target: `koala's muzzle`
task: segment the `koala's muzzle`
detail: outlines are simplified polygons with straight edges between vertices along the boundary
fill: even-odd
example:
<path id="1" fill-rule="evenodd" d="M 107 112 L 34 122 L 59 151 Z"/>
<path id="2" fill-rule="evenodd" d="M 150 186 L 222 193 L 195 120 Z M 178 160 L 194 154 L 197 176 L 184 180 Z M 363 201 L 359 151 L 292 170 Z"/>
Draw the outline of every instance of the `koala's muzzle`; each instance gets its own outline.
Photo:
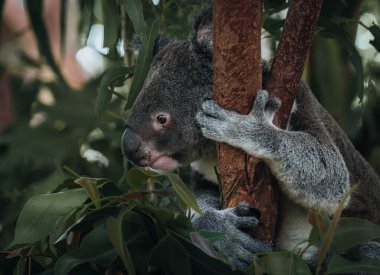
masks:
<path id="1" fill-rule="evenodd" d="M 125 157 L 129 158 L 128 159 L 136 164 L 140 164 L 141 159 L 145 158 L 144 157 L 144 153 L 142 149 L 142 142 L 141 137 L 140 137 L 131 130 L 127 127 L 122 137 L 122 151 Z"/>

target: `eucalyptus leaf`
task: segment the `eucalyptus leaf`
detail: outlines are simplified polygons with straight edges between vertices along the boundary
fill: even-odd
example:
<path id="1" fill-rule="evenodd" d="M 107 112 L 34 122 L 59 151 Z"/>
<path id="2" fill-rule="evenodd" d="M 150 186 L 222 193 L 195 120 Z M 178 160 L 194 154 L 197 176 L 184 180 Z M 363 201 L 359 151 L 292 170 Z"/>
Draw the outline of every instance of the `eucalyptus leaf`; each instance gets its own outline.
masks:
<path id="1" fill-rule="evenodd" d="M 147 26 L 145 34 L 146 34 L 146 39 L 142 49 L 141 48 L 136 62 L 134 77 L 131 86 L 126 107 L 127 110 L 132 106 L 136 98 L 142 87 L 149 70 L 154 46 L 155 40 L 158 34 L 159 26 L 157 20 L 149 20 L 146 24 Z"/>
<path id="2" fill-rule="evenodd" d="M 264 273 L 270 274 L 287 275 L 295 275 L 293 274 L 302 275 L 313 275 L 309 268 L 307 264 L 302 259 L 302 258 L 290 252 L 275 252 L 263 256 L 263 257 L 258 260 L 258 263 Z"/>
<path id="3" fill-rule="evenodd" d="M 85 190 L 87 194 L 94 204 L 97 209 L 100 208 L 100 195 L 96 179 L 84 177 L 77 178 L 79 179 L 74 180 L 74 182 L 80 185 Z"/>
<path id="4" fill-rule="evenodd" d="M 16 224 L 15 236 L 12 245 L 26 243 L 30 243 L 41 240 L 50 235 L 55 233 L 57 221 L 61 218 L 69 213 L 73 209 L 84 203 L 88 197 L 85 191 L 81 189 L 76 189 L 50 194 L 42 194 L 31 197 L 25 204 L 20 214 Z"/>
<path id="5" fill-rule="evenodd" d="M 65 52 L 66 34 L 67 17 L 68 1 L 66 0 L 61 0 L 60 3 L 60 33 L 61 55 L 64 56 Z"/>
<path id="6" fill-rule="evenodd" d="M 115 86 L 119 86 L 129 77 L 133 74 L 131 69 L 122 65 L 123 66 L 116 66 L 109 69 L 105 72 L 102 78 L 98 89 L 98 93 L 96 101 L 95 112 L 98 116 L 104 112 L 111 100 L 113 91 Z"/>
<path id="7" fill-rule="evenodd" d="M 14 275 L 21 275 L 25 274 L 26 265 L 27 259 L 26 257 L 21 257 L 18 261 L 14 271 L 13 274 Z"/>
<path id="8" fill-rule="evenodd" d="M 62 236 L 55 242 L 57 243 L 66 239 L 70 232 L 75 231 L 86 231 L 92 228 L 94 224 L 98 221 L 118 214 L 120 210 L 120 207 L 112 206 L 110 207 L 103 207 L 98 210 L 93 211 L 85 215 L 79 219 L 67 229 L 66 230 Z"/>
<path id="9" fill-rule="evenodd" d="M 369 27 L 368 28 L 368 29 L 374 37 L 374 39 L 370 41 L 370 44 L 373 45 L 378 52 L 380 52 L 380 27 L 374 23 L 373 24 L 373 25 Z"/>
<path id="10" fill-rule="evenodd" d="M 0 0 L 0 22 L 3 22 L 3 11 L 5 0 Z M 2 28 L 4 24 L 2 23 L 0 26 L 0 36 L 2 32 Z"/>
<path id="11" fill-rule="evenodd" d="M 198 233 L 196 232 L 190 232 L 190 238 L 194 245 L 195 245 L 205 253 L 211 257 L 218 258 L 223 258 L 219 252 L 215 249 L 211 241 L 207 239 Z"/>
<path id="12" fill-rule="evenodd" d="M 129 275 L 135 275 L 136 271 L 132 261 L 130 253 L 124 239 L 123 231 L 124 219 L 125 211 L 119 213 L 119 214 L 116 218 L 112 217 L 108 218 L 107 223 L 107 229 L 108 235 L 116 251 L 120 257 Z M 126 210 L 129 211 L 131 210 Z"/>
<path id="13" fill-rule="evenodd" d="M 330 274 L 346 274 L 355 273 L 359 272 L 360 274 L 364 274 L 364 272 L 373 272 L 377 274 L 380 273 L 380 262 L 379 260 L 371 259 L 364 259 L 357 261 L 349 261 L 340 256 L 336 255 L 331 258 L 331 259 L 328 266 L 327 273 Z"/>
<path id="14" fill-rule="evenodd" d="M 166 176 L 169 180 L 177 194 L 182 199 L 184 203 L 190 207 L 198 213 L 201 213 L 201 209 L 200 209 L 195 196 L 193 192 L 186 186 L 178 175 L 171 173 L 167 173 Z"/>
<path id="15" fill-rule="evenodd" d="M 102 6 L 104 29 L 104 34 L 103 47 L 106 47 L 113 51 L 115 50 L 117 42 L 120 36 L 120 23 L 119 8 L 116 0 L 102 0 Z"/>
<path id="16" fill-rule="evenodd" d="M 341 218 L 335 231 L 333 239 L 333 247 L 339 252 L 343 252 L 359 244 L 367 242 L 375 239 L 380 237 L 380 227 L 366 220 L 357 218 L 345 218 Z"/>
<path id="17" fill-rule="evenodd" d="M 191 268 L 190 259 L 188 253 L 184 247 L 175 238 L 168 234 L 153 248 L 150 255 L 149 262 L 154 266 L 170 273 L 174 275 L 192 275 Z"/>
<path id="18" fill-rule="evenodd" d="M 139 35 L 142 42 L 144 46 L 147 46 L 147 35 L 146 37 L 147 31 L 147 25 L 145 21 L 144 20 L 143 8 L 142 1 L 140 0 L 125 0 L 125 9 L 128 16 L 132 22 L 135 32 Z"/>
<path id="19" fill-rule="evenodd" d="M 102 267 L 107 267 L 111 265 L 115 260 L 117 258 L 117 254 L 113 247 L 111 242 L 109 239 L 106 228 L 104 224 L 102 224 L 94 229 L 85 236 L 81 242 L 80 247 L 77 249 L 69 252 L 60 257 L 56 263 L 54 269 L 54 275 L 65 275 L 70 273 L 73 269 L 79 265 L 86 263 L 90 263 L 98 265 Z"/>

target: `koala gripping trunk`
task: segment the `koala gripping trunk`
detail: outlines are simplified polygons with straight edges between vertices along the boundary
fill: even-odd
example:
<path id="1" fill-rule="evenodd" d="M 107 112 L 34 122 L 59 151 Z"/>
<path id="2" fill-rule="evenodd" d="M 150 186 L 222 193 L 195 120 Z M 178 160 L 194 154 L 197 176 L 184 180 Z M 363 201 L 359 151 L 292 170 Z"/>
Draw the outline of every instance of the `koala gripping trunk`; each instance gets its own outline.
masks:
<path id="1" fill-rule="evenodd" d="M 245 0 L 241 1 L 221 0 L 215 0 L 213 9 L 214 61 L 214 98 L 221 106 L 246 114 L 250 111 L 257 91 L 262 88 L 261 50 L 260 46 L 261 34 L 262 1 L 255 1 Z M 283 31 L 267 85 L 271 97 L 276 96 L 282 100 L 282 105 L 276 114 L 274 121 L 278 127 L 285 128 L 289 118 L 291 109 L 298 90 L 306 58 L 308 54 L 323 0 L 293 0 L 290 5 Z M 278 212 L 278 188 L 264 163 L 256 158 L 246 156 L 242 151 L 224 144 L 218 144 L 218 158 L 219 170 L 222 186 L 223 208 L 236 206 L 239 202 L 246 201 L 260 210 L 263 225 L 253 232 L 254 237 L 273 244 Z"/>
<path id="2" fill-rule="evenodd" d="M 262 1 L 245 1 L 215 0 L 213 9 L 214 35 L 213 39 L 214 43 L 214 75 L 213 79 L 214 91 L 214 99 L 222 106 L 247 115 L 250 111 L 257 91 L 262 88 L 261 46 L 260 48 L 261 29 Z M 268 171 L 262 161 L 246 155 L 239 149 L 220 143 L 218 147 L 218 161 L 222 187 L 223 204 L 224 208 L 236 206 L 240 202 L 245 201 L 259 209 L 261 213 L 261 221 L 263 225 L 253 232 L 254 238 L 273 243 L 277 218 L 278 200 L 278 192 Z"/>

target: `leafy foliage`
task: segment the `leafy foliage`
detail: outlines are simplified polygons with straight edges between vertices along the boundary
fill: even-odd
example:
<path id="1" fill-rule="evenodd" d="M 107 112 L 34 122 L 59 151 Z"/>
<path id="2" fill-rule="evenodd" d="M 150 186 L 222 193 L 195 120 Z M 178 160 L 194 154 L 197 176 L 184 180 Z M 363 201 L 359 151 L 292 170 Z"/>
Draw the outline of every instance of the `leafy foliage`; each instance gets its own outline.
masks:
<path id="1" fill-rule="evenodd" d="M 188 185 L 188 169 L 182 169 L 172 174 L 163 174 L 136 167 L 122 159 L 119 147 L 124 117 L 124 106 L 128 110 L 137 96 L 149 69 L 154 41 L 158 34 L 173 38 L 185 39 L 190 33 L 193 15 L 204 7 L 203 1 L 162 0 L 157 6 L 146 0 L 80 1 L 80 31 L 84 38 L 82 44 L 87 42 L 92 25 L 99 23 L 104 25 L 103 44 L 110 51 L 106 54 L 102 53 L 107 65 L 104 72 L 90 81 L 78 91 L 71 90 L 62 75 L 60 65 L 53 57 L 51 45 L 43 19 L 42 1 L 25 1 L 43 62 L 35 62 L 23 55 L 23 65 L 41 68 L 47 65 L 57 78 L 53 81 L 35 80 L 27 85 L 16 74 L 13 79 L 16 122 L 0 139 L 0 176 L 2 183 L 1 203 L 6 206 L 1 212 L 1 242 L 8 247 L 0 252 L 0 274 L 98 274 L 124 272 L 132 274 L 243 274 L 232 270 L 227 261 L 212 247 L 212 242 L 222 237 L 223 232 L 198 232 L 191 226 L 190 209 L 201 212 Z M 358 19 L 346 14 L 351 5 L 338 0 L 335 4 L 325 2 L 308 67 L 304 74 L 321 101 L 353 137 L 368 136 L 352 122 L 360 118 L 366 132 L 370 130 L 371 136 L 380 136 L 377 125 L 380 117 L 378 113 L 380 74 L 378 63 L 364 59 L 361 52 L 355 47 L 351 25 L 357 26 Z M 352 218 L 340 218 L 339 214 L 331 220 L 320 212 L 310 212 L 309 220 L 313 227 L 307 244 L 324 250 L 319 262 L 321 269 L 326 255 L 331 256 L 326 272 L 330 274 L 358 271 L 379 272 L 379 263 L 373 260 L 350 261 L 340 256 L 355 246 L 380 237 L 380 227 L 365 221 Z M 299 252 L 277 252 L 264 255 L 254 255 L 254 264 L 246 270 L 245 274 L 313 274 L 302 258 L 304 250 Z M 264 0 L 263 35 L 269 37 L 273 52 L 280 35 L 284 19 L 283 15 L 289 3 L 283 0 Z M 67 12 L 67 1 L 61 0 L 61 45 L 65 44 L 67 20 L 73 15 Z M 371 45 L 379 52 L 379 24 L 364 25 L 373 36 Z M 354 110 L 343 116 L 339 110 L 349 110 L 357 95 L 363 100 L 362 117 Z M 379 139 L 373 139 L 368 154 L 380 146 Z M 53 97 L 53 103 L 42 102 L 42 95 Z M 121 44 L 126 51 L 119 55 Z M 16 213 L 20 213 L 14 229 Z M 0 1 L 0 11 L 2 11 L 4 1 Z"/>

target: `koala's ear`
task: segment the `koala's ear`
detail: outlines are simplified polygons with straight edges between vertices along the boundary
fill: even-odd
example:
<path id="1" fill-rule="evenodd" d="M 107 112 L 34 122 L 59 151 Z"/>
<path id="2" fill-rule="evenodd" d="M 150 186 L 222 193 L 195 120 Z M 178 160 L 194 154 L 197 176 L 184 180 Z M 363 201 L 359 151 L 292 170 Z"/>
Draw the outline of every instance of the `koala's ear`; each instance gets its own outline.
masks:
<path id="1" fill-rule="evenodd" d="M 170 43 L 170 40 L 166 37 L 162 36 L 158 36 L 155 40 L 155 43 L 153 49 L 153 56 L 154 56 L 163 48 L 168 44 Z"/>
<path id="2" fill-rule="evenodd" d="M 213 30 L 212 21 L 212 10 L 208 9 L 198 16 L 194 24 L 194 32 L 192 40 L 192 42 L 194 45 L 196 50 L 200 51 L 207 54 L 212 54 L 213 46 L 213 33 L 212 28 Z"/>

